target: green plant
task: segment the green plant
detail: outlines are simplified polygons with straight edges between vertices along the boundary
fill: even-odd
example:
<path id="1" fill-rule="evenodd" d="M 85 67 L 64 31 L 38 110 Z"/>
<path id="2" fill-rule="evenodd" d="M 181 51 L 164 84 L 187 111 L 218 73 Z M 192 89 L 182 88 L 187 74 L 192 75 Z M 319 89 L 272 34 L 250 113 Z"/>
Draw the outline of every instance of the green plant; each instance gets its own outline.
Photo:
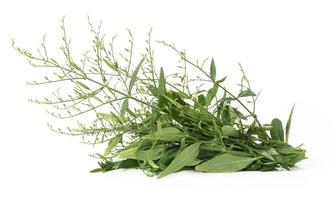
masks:
<path id="1" fill-rule="evenodd" d="M 43 81 L 34 81 L 27 84 L 32 85 L 59 84 L 66 88 L 72 87 L 70 94 L 56 90 L 53 94 L 52 99 L 32 100 L 32 102 L 51 105 L 57 111 L 49 111 L 54 117 L 62 119 L 79 117 L 84 114 L 96 118 L 88 125 L 77 120 L 77 127 L 64 129 L 49 127 L 54 131 L 65 134 L 82 136 L 85 143 L 94 144 L 106 143 L 105 151 L 101 154 L 96 154 L 101 160 L 98 167 L 91 172 L 102 172 L 122 168 L 140 168 L 149 175 L 157 175 L 161 177 L 185 169 L 192 169 L 203 172 L 233 172 L 243 170 L 257 170 L 264 171 L 275 170 L 279 168 L 289 169 L 299 161 L 305 158 L 305 150 L 300 147 L 293 147 L 287 143 L 294 106 L 284 129 L 281 121 L 275 117 L 270 124 L 262 125 L 258 120 L 255 110 L 255 106 L 258 96 L 251 88 L 248 79 L 241 67 L 242 77 L 238 94 L 236 95 L 224 86 L 226 76 L 218 77 L 214 59 L 194 62 L 187 57 L 185 51 L 178 50 L 174 45 L 159 40 L 159 43 L 175 52 L 180 59 L 179 63 L 180 73 L 166 74 L 162 67 L 158 72 L 154 65 L 153 51 L 151 44 L 151 32 L 149 32 L 144 53 L 139 60 L 134 61 L 132 32 L 128 30 L 129 38 L 129 46 L 118 54 L 114 48 L 115 36 L 107 46 L 104 37 L 101 33 L 101 24 L 96 28 L 89 22 L 93 37 L 92 49 L 84 53 L 79 62 L 71 55 L 70 42 L 66 34 L 63 18 L 61 27 L 63 32 L 61 50 L 64 60 L 58 61 L 49 55 L 44 40 L 37 55 L 17 47 L 13 41 L 13 47 L 21 54 L 27 57 L 33 67 L 50 69 L 51 76 L 46 76 Z M 195 77 L 187 71 L 191 70 L 199 72 Z"/>

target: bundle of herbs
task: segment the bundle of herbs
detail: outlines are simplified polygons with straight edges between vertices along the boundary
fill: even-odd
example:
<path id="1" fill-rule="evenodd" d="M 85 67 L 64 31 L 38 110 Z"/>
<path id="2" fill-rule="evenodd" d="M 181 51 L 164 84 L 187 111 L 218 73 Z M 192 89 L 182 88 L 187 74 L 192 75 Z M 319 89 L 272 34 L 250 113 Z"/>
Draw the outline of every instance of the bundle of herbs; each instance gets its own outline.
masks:
<path id="1" fill-rule="evenodd" d="M 49 111 L 54 117 L 62 119 L 74 118 L 82 116 L 93 116 L 94 120 L 87 125 L 77 119 L 75 128 L 67 127 L 63 129 L 49 125 L 52 130 L 59 133 L 79 136 L 83 137 L 83 142 L 90 144 L 105 144 L 106 148 L 102 154 L 94 154 L 100 159 L 99 167 L 91 172 L 103 172 L 123 168 L 140 168 L 147 174 L 162 177 L 181 170 L 195 170 L 201 172 L 234 172 L 244 170 L 270 171 L 283 168 L 288 170 L 305 157 L 305 151 L 301 146 L 295 147 L 288 144 L 289 133 L 294 105 L 291 111 L 285 127 L 278 118 L 273 119 L 270 124 L 261 124 L 255 112 L 255 106 L 258 96 L 251 88 L 249 81 L 241 67 L 242 77 L 240 87 L 236 94 L 225 87 L 226 76 L 218 76 L 214 59 L 199 61 L 193 61 L 187 57 L 185 51 L 180 51 L 173 44 L 169 44 L 163 41 L 156 41 L 161 45 L 172 50 L 179 58 L 178 73 L 166 74 L 163 68 L 158 70 L 154 65 L 151 32 L 149 32 L 144 52 L 138 60 L 134 60 L 132 33 L 128 29 L 129 45 L 118 53 L 114 48 L 115 36 L 107 45 L 104 37 L 101 33 L 101 24 L 95 28 L 89 20 L 90 29 L 93 34 L 92 49 L 84 53 L 82 58 L 78 61 L 73 58 L 70 48 L 70 41 L 67 37 L 63 18 L 61 28 L 63 32 L 61 50 L 63 59 L 58 61 L 47 53 L 47 48 L 44 40 L 36 55 L 18 47 L 13 42 L 13 46 L 17 52 L 25 56 L 34 68 L 47 68 L 51 74 L 47 76 L 41 81 L 28 82 L 29 85 L 40 85 L 61 84 L 61 89 L 57 88 L 52 94 L 52 98 L 44 98 L 40 100 L 30 99 L 34 103 L 51 105 L 53 110 Z M 71 93 L 61 92 L 63 88 L 70 89 Z"/>

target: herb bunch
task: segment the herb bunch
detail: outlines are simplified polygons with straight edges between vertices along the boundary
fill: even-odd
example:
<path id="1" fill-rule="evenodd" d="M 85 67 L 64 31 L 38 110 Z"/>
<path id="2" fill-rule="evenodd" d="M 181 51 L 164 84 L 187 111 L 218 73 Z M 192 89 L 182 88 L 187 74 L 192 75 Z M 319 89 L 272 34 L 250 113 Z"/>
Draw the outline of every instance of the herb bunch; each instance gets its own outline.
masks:
<path id="1" fill-rule="evenodd" d="M 294 106 L 291 110 L 285 128 L 278 118 L 273 119 L 270 124 L 261 124 L 256 115 L 255 106 L 258 96 L 251 88 L 250 83 L 241 66 L 242 77 L 239 90 L 236 94 L 225 87 L 226 76 L 219 77 L 216 72 L 216 65 L 214 59 L 199 61 L 193 61 L 187 57 L 185 51 L 178 50 L 174 45 L 161 41 L 157 42 L 172 50 L 179 58 L 179 73 L 166 74 L 162 67 L 159 71 L 155 66 L 150 31 L 146 43 L 146 47 L 140 59 L 134 61 L 133 42 L 132 32 L 128 30 L 129 46 L 118 53 L 114 48 L 115 37 L 107 44 L 101 32 L 101 23 L 95 28 L 89 20 L 90 29 L 93 35 L 92 48 L 84 53 L 82 58 L 78 61 L 71 55 L 70 40 L 67 36 L 63 17 L 61 27 L 63 35 L 60 50 L 64 59 L 58 61 L 48 54 L 46 44 L 44 39 L 36 55 L 18 47 L 13 42 L 13 46 L 17 52 L 26 57 L 31 65 L 36 68 L 47 68 L 51 74 L 47 76 L 41 81 L 28 82 L 29 85 L 41 85 L 60 84 L 61 88 L 52 93 L 52 97 L 29 100 L 35 103 L 51 105 L 50 114 L 59 119 L 77 118 L 83 115 L 94 117 L 93 121 L 87 124 L 76 120 L 76 127 L 56 128 L 49 126 L 55 132 L 83 137 L 83 142 L 96 145 L 101 144 L 106 144 L 105 152 L 94 155 L 99 158 L 99 167 L 91 172 L 103 172 L 123 168 L 140 168 L 148 175 L 166 176 L 177 171 L 190 169 L 202 172 L 234 172 L 244 170 L 268 171 L 283 168 L 287 170 L 305 157 L 305 151 L 301 146 L 295 147 L 288 144 L 289 133 Z M 189 70 L 197 71 L 198 75 L 193 77 Z M 62 93 L 63 88 L 70 90 Z"/>

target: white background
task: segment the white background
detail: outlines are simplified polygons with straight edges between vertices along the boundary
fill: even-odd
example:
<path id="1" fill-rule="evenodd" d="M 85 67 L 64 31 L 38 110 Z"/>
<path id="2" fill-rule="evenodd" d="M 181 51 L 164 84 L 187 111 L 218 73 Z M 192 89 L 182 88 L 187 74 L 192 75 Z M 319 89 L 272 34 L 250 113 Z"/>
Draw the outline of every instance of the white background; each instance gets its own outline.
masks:
<path id="1" fill-rule="evenodd" d="M 0 199 L 187 199 L 206 199 L 210 198 L 231 199 L 335 199 L 335 169 L 335 110 L 336 22 L 336 6 L 333 1 L 318 0 L 246 1 L 172 1 L 113 1 L 70 1 L 66 0 L 50 1 L 24 1 L 12 0 L 0 2 L 0 118 Z M 25 82 L 44 74 L 31 68 L 23 58 L 15 53 L 11 47 L 11 39 L 15 38 L 19 45 L 32 50 L 40 43 L 43 34 L 47 32 L 47 40 L 50 45 L 56 47 L 60 41 L 60 20 L 63 15 L 67 16 L 67 25 L 75 46 L 79 48 L 88 41 L 89 30 L 86 23 L 87 14 L 97 23 L 101 18 L 104 22 L 104 31 L 109 35 L 116 33 L 124 35 L 126 26 L 134 31 L 135 40 L 141 50 L 147 31 L 153 26 L 153 38 L 175 42 L 179 47 L 187 49 L 190 54 L 198 58 L 214 56 L 218 67 L 218 74 L 225 74 L 233 78 L 238 76 L 237 61 L 242 63 L 255 89 L 263 91 L 258 107 L 259 116 L 265 123 L 276 117 L 286 120 L 292 103 L 296 103 L 290 142 L 295 145 L 304 143 L 308 158 L 291 171 L 267 172 L 246 172 L 227 174 L 206 174 L 191 172 L 182 172 L 160 179 L 147 177 L 139 170 L 124 170 L 101 174 L 92 174 L 87 172 L 96 166 L 96 160 L 87 156 L 95 151 L 92 147 L 79 143 L 80 139 L 51 133 L 45 124 L 50 119 L 41 106 L 28 103 L 27 98 L 33 96 L 35 90 L 25 86 Z M 38 90 L 42 96 L 44 90 Z M 57 47 L 50 51 L 57 52 Z"/>

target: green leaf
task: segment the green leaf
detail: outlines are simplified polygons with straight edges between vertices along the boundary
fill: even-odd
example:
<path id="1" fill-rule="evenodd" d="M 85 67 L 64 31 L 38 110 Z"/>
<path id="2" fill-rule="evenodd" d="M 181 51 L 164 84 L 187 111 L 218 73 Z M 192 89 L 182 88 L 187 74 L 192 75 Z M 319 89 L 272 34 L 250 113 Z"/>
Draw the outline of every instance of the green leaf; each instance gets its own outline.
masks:
<path id="1" fill-rule="evenodd" d="M 152 160 L 156 160 L 162 157 L 163 153 L 164 155 L 165 147 L 163 146 L 154 146 L 153 148 L 146 150 L 139 150 L 136 154 L 136 159 L 139 160 L 145 160 L 147 161 Z"/>
<path id="2" fill-rule="evenodd" d="M 75 63 L 71 61 L 70 63 L 70 67 L 75 69 L 82 73 L 84 76 L 85 74 L 86 73 L 82 70 L 84 69 L 82 69 Z"/>
<path id="3" fill-rule="evenodd" d="M 113 63 L 109 60 L 105 59 L 103 59 L 104 63 L 109 66 L 112 70 L 117 71 L 118 69 L 118 64 L 117 63 Z"/>
<path id="4" fill-rule="evenodd" d="M 158 165 L 159 163 L 161 169 L 164 170 L 172 161 L 175 157 L 178 152 L 178 149 L 177 148 L 173 148 L 168 150 L 162 155 L 162 156 L 158 162 Z"/>
<path id="5" fill-rule="evenodd" d="M 183 105 L 182 105 L 178 102 L 165 95 L 163 96 L 162 97 L 167 100 L 172 104 L 177 107 L 177 108 L 182 109 Z"/>
<path id="6" fill-rule="evenodd" d="M 282 123 L 279 119 L 275 118 L 276 119 L 273 119 L 271 123 L 272 127 L 270 131 L 272 140 L 280 141 L 284 141 L 284 132 Z"/>
<path id="7" fill-rule="evenodd" d="M 102 172 L 105 170 L 101 168 L 96 168 L 90 171 L 90 173 L 93 173 Z"/>
<path id="8" fill-rule="evenodd" d="M 125 99 L 122 104 L 121 109 L 121 116 L 124 118 L 129 105 L 128 103 L 128 99 Z"/>
<path id="9" fill-rule="evenodd" d="M 97 168 L 90 171 L 92 173 L 101 172 L 105 172 L 117 169 L 124 168 L 137 168 L 139 167 L 139 163 L 137 160 L 133 159 L 124 159 L 126 160 L 122 160 L 113 162 L 109 161 L 103 162 L 99 162 L 100 168 Z"/>
<path id="10" fill-rule="evenodd" d="M 221 79 L 216 81 L 217 84 L 219 84 L 225 81 L 227 77 L 226 76 Z"/>
<path id="11" fill-rule="evenodd" d="M 227 125 L 226 125 L 222 127 L 221 130 L 223 135 L 226 136 L 232 136 L 236 137 L 240 135 L 239 134 L 238 130 L 237 130 L 231 126 Z"/>
<path id="12" fill-rule="evenodd" d="M 257 135 L 259 139 L 267 140 L 270 139 L 266 131 L 267 130 L 271 130 L 267 127 L 264 127 L 267 125 L 265 125 L 262 127 L 256 126 L 256 121 L 253 121 L 253 122 L 249 127 L 246 133 L 248 135 Z M 270 127 L 272 126 L 270 125 L 269 125 Z"/>
<path id="13" fill-rule="evenodd" d="M 271 148 L 267 150 L 257 149 L 254 150 L 254 151 L 261 155 L 270 160 L 275 161 L 273 157 L 272 156 L 272 155 L 276 155 L 278 154 L 274 148 Z"/>
<path id="14" fill-rule="evenodd" d="M 216 96 L 218 90 L 218 86 L 216 83 L 208 92 L 206 96 L 206 106 L 209 106 L 211 102 Z"/>
<path id="15" fill-rule="evenodd" d="M 109 154 L 110 154 L 110 153 L 115 146 L 120 142 L 122 137 L 120 136 L 122 135 L 117 135 L 119 136 L 116 136 L 110 139 L 108 145 L 105 150 L 103 155 L 106 156 Z"/>
<path id="16" fill-rule="evenodd" d="M 191 97 L 189 95 L 183 92 L 179 91 L 178 92 L 174 92 L 182 99 L 188 99 Z"/>
<path id="17" fill-rule="evenodd" d="M 160 146 L 158 145 L 146 150 L 141 149 L 141 147 L 139 146 L 132 147 L 123 149 L 117 152 L 117 156 L 124 159 L 128 159 L 145 160 L 154 160 L 158 159 L 164 154 L 165 148 L 164 146 Z"/>
<path id="18" fill-rule="evenodd" d="M 276 151 L 281 154 L 296 154 L 298 151 L 294 148 L 291 146 L 279 146 L 281 147 L 276 147 Z"/>
<path id="19" fill-rule="evenodd" d="M 118 121 L 118 119 L 114 117 L 114 115 L 107 113 L 97 113 L 99 117 L 105 120 L 113 122 Z"/>
<path id="20" fill-rule="evenodd" d="M 112 113 L 99 113 L 101 112 L 97 113 L 98 116 L 103 119 L 111 122 L 116 122 L 123 123 L 125 122 L 124 118 L 121 117 L 116 115 L 115 114 L 111 112 Z"/>
<path id="21" fill-rule="evenodd" d="M 291 123 L 293 113 L 295 106 L 295 104 L 294 104 L 290 112 L 290 114 L 286 124 L 286 129 L 285 127 L 286 133 L 286 139 L 285 137 L 287 143 L 288 141 L 289 135 Z"/>
<path id="22" fill-rule="evenodd" d="M 201 94 L 197 96 L 197 101 L 199 105 L 205 106 L 206 104 L 206 99 L 204 95 L 202 94 Z"/>
<path id="23" fill-rule="evenodd" d="M 228 124 L 233 125 L 235 122 L 237 118 L 237 114 L 234 108 L 228 104 L 226 104 L 222 110 L 221 117 L 225 124 Z"/>
<path id="24" fill-rule="evenodd" d="M 160 178 L 166 176 L 170 174 L 178 171 L 184 167 L 189 165 L 193 163 L 195 160 L 199 152 L 199 147 L 201 143 L 199 142 L 197 143 L 195 143 L 187 147 L 178 154 L 175 158 L 168 166 L 159 176 L 158 178 Z"/>
<path id="25" fill-rule="evenodd" d="M 85 84 L 79 81 L 76 81 L 76 83 L 80 86 L 85 89 L 90 90 L 90 88 Z"/>
<path id="26" fill-rule="evenodd" d="M 134 86 L 138 78 L 137 75 L 138 77 L 138 73 L 142 64 L 144 60 L 145 59 L 141 59 L 141 60 L 135 69 L 132 75 L 132 77 L 129 84 L 129 88 L 128 88 L 129 90 L 130 95 L 132 90 L 132 89 Z"/>
<path id="27" fill-rule="evenodd" d="M 245 90 L 241 91 L 239 95 L 237 96 L 239 97 L 243 97 L 256 96 L 256 94 L 252 91 L 248 89 L 249 90 Z"/>
<path id="28" fill-rule="evenodd" d="M 166 83 L 163 69 L 162 67 L 160 70 L 159 84 L 158 87 L 158 95 L 164 95 L 166 90 L 165 85 Z"/>
<path id="29" fill-rule="evenodd" d="M 257 158 L 242 156 L 234 155 L 229 153 L 225 153 L 223 154 L 215 157 L 196 166 L 196 171 L 207 172 L 234 172 L 242 170 L 252 163 L 253 162 L 259 158 Z"/>
<path id="30" fill-rule="evenodd" d="M 189 164 L 186 166 L 195 166 L 202 162 L 202 160 L 199 160 L 197 159 L 193 161 Z"/>
<path id="31" fill-rule="evenodd" d="M 117 152 L 117 156 L 119 156 L 121 158 L 136 159 L 138 151 L 139 151 L 139 147 L 132 147 L 130 148 L 126 148 L 121 150 Z"/>
<path id="32" fill-rule="evenodd" d="M 167 128 L 162 128 L 162 129 L 157 131 L 152 134 L 149 134 L 143 137 L 145 139 L 153 140 L 157 140 L 171 142 L 177 142 L 181 140 L 183 138 L 187 136 L 186 134 L 182 132 L 178 129 L 173 127 L 165 127 Z"/>
<path id="33" fill-rule="evenodd" d="M 216 68 L 215 63 L 213 58 L 211 59 L 210 70 L 210 77 L 212 81 L 215 81 L 216 77 Z"/>
<path id="34" fill-rule="evenodd" d="M 117 161 L 117 165 L 118 164 L 116 167 L 117 169 L 124 168 L 135 168 L 139 167 L 139 161 L 132 159 L 127 159 L 125 160 Z"/>

